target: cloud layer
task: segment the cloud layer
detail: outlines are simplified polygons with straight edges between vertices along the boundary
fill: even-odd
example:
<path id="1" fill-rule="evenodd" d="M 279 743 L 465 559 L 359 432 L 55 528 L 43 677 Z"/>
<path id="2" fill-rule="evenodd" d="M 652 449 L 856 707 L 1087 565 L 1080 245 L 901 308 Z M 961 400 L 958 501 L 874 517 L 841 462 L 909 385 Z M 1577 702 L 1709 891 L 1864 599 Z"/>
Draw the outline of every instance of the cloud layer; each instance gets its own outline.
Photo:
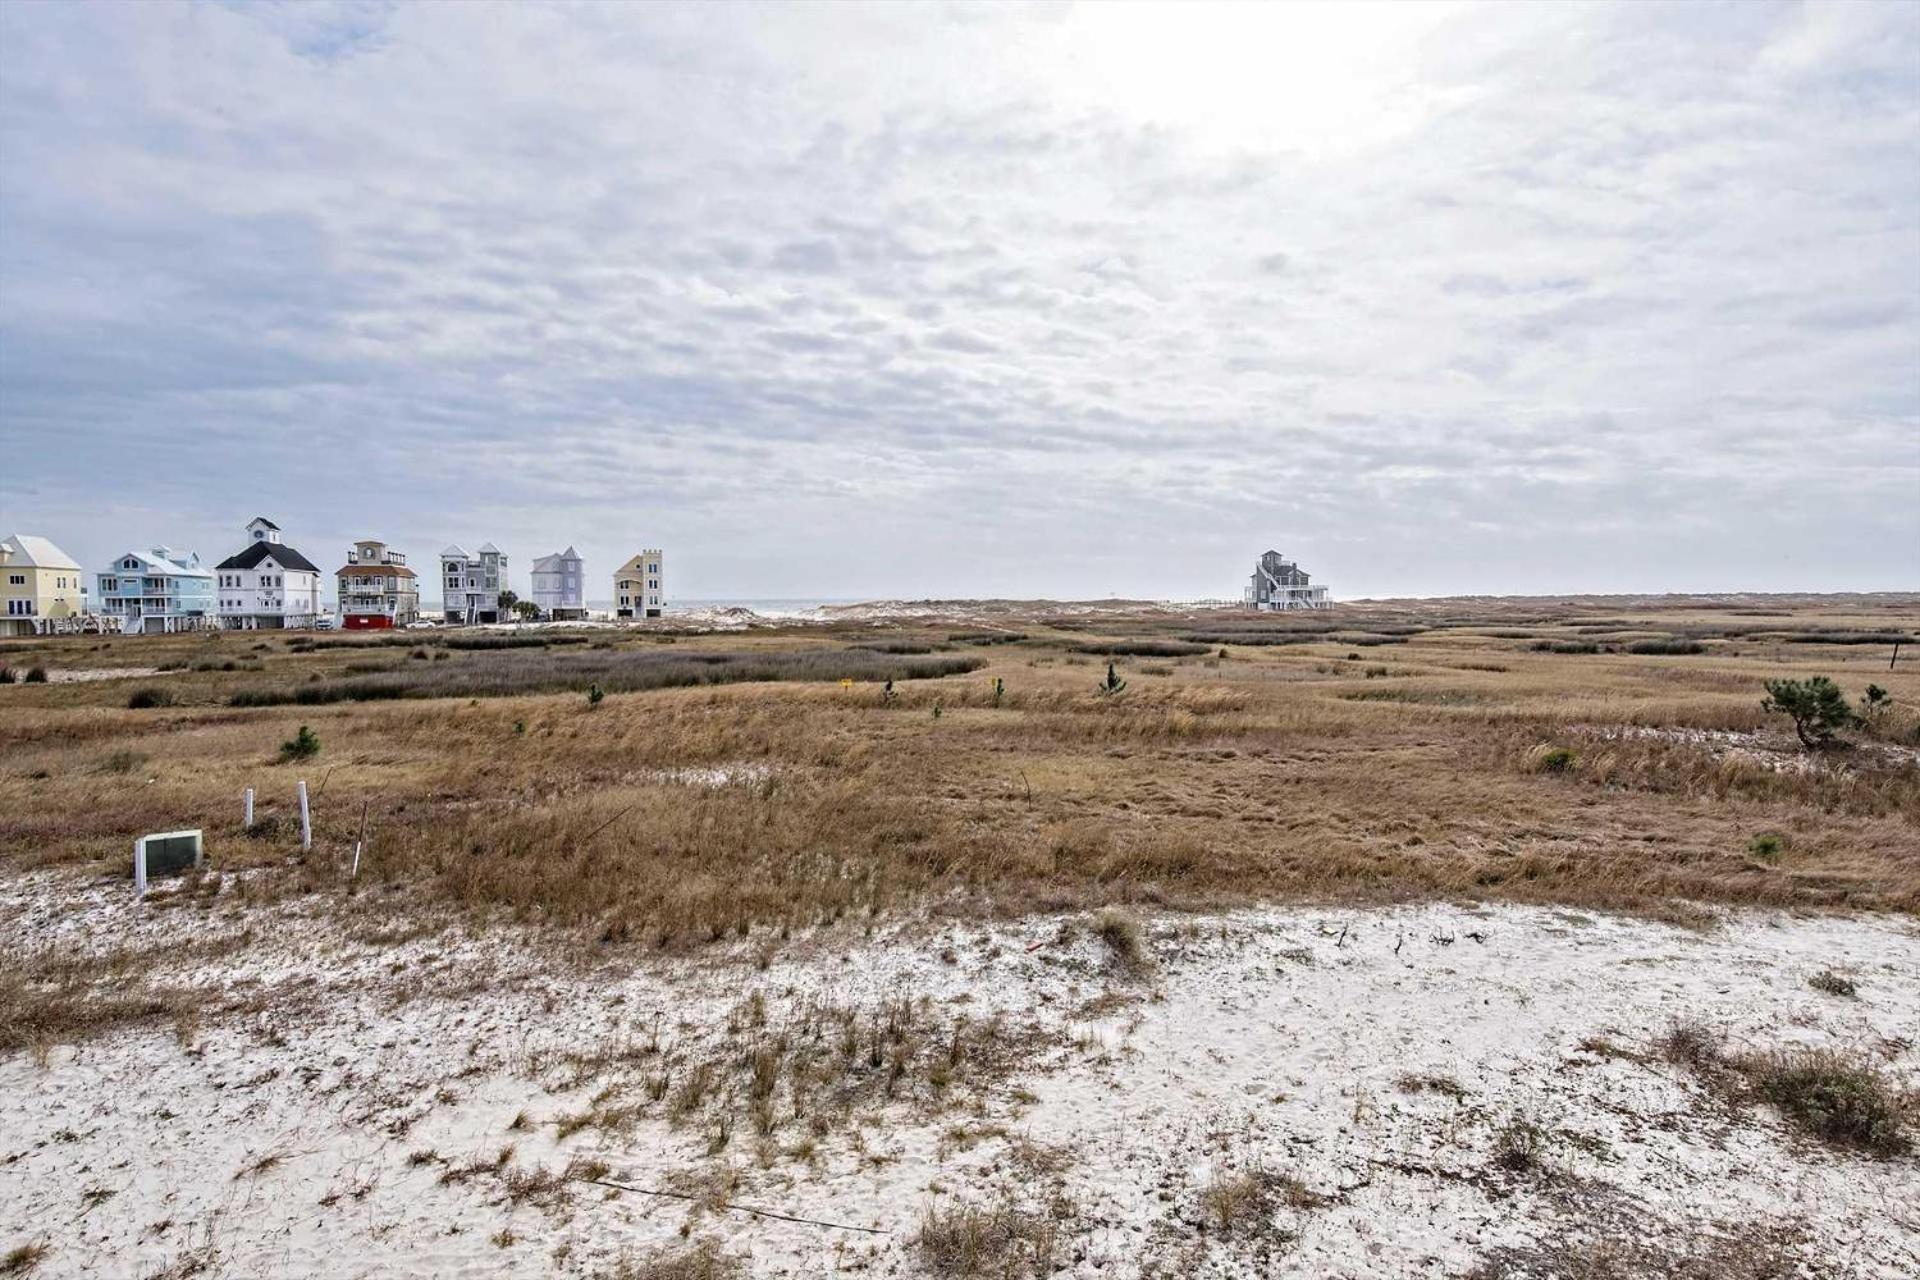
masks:
<path id="1" fill-rule="evenodd" d="M 1339 594 L 1920 587 L 1920 10 L 1912 6 L 1095 7 L 43 4 L 0 5 L 0 525 L 51 535 L 92 567 L 127 546 L 169 542 L 224 556 L 260 511 L 320 561 L 357 536 L 385 536 L 423 561 L 449 541 L 497 541 L 517 562 L 574 542 L 597 580 L 643 544 L 669 548 L 675 596 L 1231 594 L 1265 547 L 1295 553 Z"/>

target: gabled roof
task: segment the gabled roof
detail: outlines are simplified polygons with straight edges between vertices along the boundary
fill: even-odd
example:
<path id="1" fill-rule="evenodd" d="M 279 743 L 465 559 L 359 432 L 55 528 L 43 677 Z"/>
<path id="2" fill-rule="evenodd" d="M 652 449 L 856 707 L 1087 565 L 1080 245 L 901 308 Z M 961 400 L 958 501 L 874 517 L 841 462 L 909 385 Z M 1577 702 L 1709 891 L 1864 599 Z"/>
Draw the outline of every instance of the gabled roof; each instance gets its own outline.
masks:
<path id="1" fill-rule="evenodd" d="M 567 559 L 576 560 L 581 559 L 573 546 L 569 545 L 560 555 Z"/>
<path id="2" fill-rule="evenodd" d="M 156 548 L 149 552 L 130 550 L 114 557 L 106 573 L 110 575 L 121 572 L 133 572 L 158 575 L 179 575 L 211 577 L 211 571 L 199 563 L 197 556 L 190 552 L 180 552 L 181 560 L 171 559 L 171 548 Z M 130 558 L 138 561 L 141 567 L 137 570 L 121 570 L 121 563 Z"/>
<path id="3" fill-rule="evenodd" d="M 456 544 L 451 544 L 440 553 L 442 558 L 456 558 L 465 559 L 469 558 L 468 553 Z"/>
<path id="4" fill-rule="evenodd" d="M 478 549 L 478 554 L 491 554 L 498 555 L 502 554 L 498 548 L 490 542 L 481 545 Z"/>
<path id="5" fill-rule="evenodd" d="M 560 571 L 566 558 L 562 553 L 556 553 L 537 558 L 532 562 L 531 571 L 535 573 L 547 573 Z"/>
<path id="6" fill-rule="evenodd" d="M 79 570 L 79 566 L 48 539 L 36 535 L 14 534 L 0 541 L 0 546 L 4 546 L 11 554 L 7 558 L 8 567 L 26 567 Z"/>
<path id="7" fill-rule="evenodd" d="M 256 516 L 251 523 L 256 523 L 264 526 L 277 532 L 281 531 L 279 526 L 270 520 L 263 516 Z"/>
<path id="8" fill-rule="evenodd" d="M 296 571 L 319 572 L 316 566 L 291 547 L 282 543 L 254 542 L 241 552 L 222 561 L 215 567 L 220 570 L 249 570 L 255 568 L 265 559 L 272 558 L 283 568 Z"/>

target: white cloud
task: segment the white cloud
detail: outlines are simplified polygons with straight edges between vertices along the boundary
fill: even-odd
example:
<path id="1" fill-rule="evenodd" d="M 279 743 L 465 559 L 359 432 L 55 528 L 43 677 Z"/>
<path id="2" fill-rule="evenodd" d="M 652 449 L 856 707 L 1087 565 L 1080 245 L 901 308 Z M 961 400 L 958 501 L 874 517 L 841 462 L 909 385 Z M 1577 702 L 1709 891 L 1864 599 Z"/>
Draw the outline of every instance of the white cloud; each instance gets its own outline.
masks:
<path id="1" fill-rule="evenodd" d="M 1344 592 L 1913 586 L 1920 539 L 1920 85 L 1920 18 L 1912 7 L 1238 6 L 182 6 L 0 8 L 0 524 L 50 534 L 88 562 L 159 540 L 219 552 L 264 508 L 316 556 L 371 531 L 423 555 L 450 540 L 493 538 L 519 561 L 574 542 L 598 574 L 644 543 L 672 548 L 681 595 L 1228 593 L 1255 552 L 1279 543 Z"/>

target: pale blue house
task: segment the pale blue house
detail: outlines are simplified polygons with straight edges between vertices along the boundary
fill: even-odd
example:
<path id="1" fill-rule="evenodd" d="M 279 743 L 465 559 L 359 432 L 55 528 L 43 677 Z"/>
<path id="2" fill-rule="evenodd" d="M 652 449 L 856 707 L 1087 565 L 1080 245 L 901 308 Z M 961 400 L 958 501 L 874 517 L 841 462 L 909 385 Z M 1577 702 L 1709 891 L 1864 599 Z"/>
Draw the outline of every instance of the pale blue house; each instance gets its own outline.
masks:
<path id="1" fill-rule="evenodd" d="M 123 618 L 124 632 L 168 633 L 217 626 L 213 572 L 203 567 L 197 553 L 158 547 L 146 552 L 128 551 L 97 575 L 98 589 L 96 610 Z"/>

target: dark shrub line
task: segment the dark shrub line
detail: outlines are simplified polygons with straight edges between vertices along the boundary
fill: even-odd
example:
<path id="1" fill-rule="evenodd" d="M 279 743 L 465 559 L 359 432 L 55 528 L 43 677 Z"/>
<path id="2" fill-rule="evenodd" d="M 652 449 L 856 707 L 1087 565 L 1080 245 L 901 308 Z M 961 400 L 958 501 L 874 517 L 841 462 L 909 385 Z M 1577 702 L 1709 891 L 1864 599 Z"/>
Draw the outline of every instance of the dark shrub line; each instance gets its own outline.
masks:
<path id="1" fill-rule="evenodd" d="M 588 638 L 583 635 L 551 635 L 482 634 L 467 636 L 447 636 L 440 641 L 450 650 L 477 651 L 522 648 L 539 648 L 585 644 Z"/>
<path id="2" fill-rule="evenodd" d="M 327 640 L 302 636 L 289 642 L 290 652 L 305 653 L 395 647 L 439 646 L 453 650 L 476 651 L 582 645 L 588 643 L 589 637 L 583 634 L 521 634 L 509 633 L 433 634 L 409 632 L 403 634 L 383 635 L 364 638 Z"/>
<path id="3" fill-rule="evenodd" d="M 1072 646 L 1073 652 L 1101 656 L 1140 656 L 1163 657 L 1195 656 L 1209 651 L 1210 645 L 1178 641 L 1136 640 L 1120 640 L 1080 643 Z"/>
<path id="4" fill-rule="evenodd" d="M 1706 647 L 1699 642 L 1676 637 L 1635 640 L 1626 646 L 1626 653 L 1638 655 L 1694 655 L 1704 653 Z"/>
<path id="5" fill-rule="evenodd" d="M 908 658 L 852 651 L 808 651 L 785 653 L 707 653 L 597 651 L 563 655 L 506 654 L 459 664 L 401 667 L 375 675 L 315 682 L 293 687 L 242 690 L 228 698 L 231 706 L 316 705 L 338 702 L 450 697 L 494 697 L 584 690 L 592 686 L 611 693 L 745 682 L 927 679 L 968 672 L 985 665 L 980 658 L 943 656 Z"/>

